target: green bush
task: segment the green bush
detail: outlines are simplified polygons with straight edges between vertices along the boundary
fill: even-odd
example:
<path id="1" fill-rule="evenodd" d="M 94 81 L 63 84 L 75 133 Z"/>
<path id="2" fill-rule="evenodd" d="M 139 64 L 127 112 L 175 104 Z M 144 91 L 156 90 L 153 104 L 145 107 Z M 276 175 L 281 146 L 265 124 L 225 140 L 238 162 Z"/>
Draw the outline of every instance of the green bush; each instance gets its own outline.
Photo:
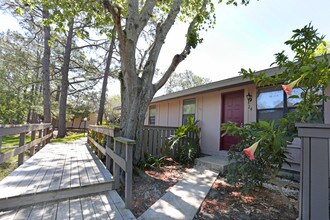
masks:
<path id="1" fill-rule="evenodd" d="M 168 151 L 172 152 L 174 159 L 183 164 L 187 164 L 193 162 L 194 159 L 199 156 L 200 152 L 199 137 L 199 129 L 197 125 L 199 121 L 195 121 L 193 117 L 188 117 L 188 121 L 187 125 L 183 125 L 176 129 L 175 134 L 169 137 L 167 151 Z"/>
<path id="2" fill-rule="evenodd" d="M 144 170 L 144 169 L 151 168 L 157 168 L 162 167 L 164 159 L 168 156 L 156 157 L 155 157 L 150 154 L 149 154 L 145 156 L 145 160 L 140 166 L 140 168 Z"/>
<path id="3" fill-rule="evenodd" d="M 251 188 L 260 186 L 265 182 L 274 178 L 282 168 L 283 163 L 288 163 L 287 158 L 287 144 L 292 141 L 292 138 L 288 137 L 286 133 L 286 128 L 281 123 L 277 124 L 274 122 L 259 121 L 261 122 L 256 122 L 239 127 L 234 123 L 231 122 L 223 124 L 221 129 L 228 135 L 236 136 L 240 138 L 240 143 L 233 145 L 228 153 L 228 158 L 230 162 L 227 175 L 228 182 L 232 184 L 243 183 L 243 188 L 246 192 Z M 243 152 L 252 148 L 256 149 L 253 155 L 248 156 Z"/>

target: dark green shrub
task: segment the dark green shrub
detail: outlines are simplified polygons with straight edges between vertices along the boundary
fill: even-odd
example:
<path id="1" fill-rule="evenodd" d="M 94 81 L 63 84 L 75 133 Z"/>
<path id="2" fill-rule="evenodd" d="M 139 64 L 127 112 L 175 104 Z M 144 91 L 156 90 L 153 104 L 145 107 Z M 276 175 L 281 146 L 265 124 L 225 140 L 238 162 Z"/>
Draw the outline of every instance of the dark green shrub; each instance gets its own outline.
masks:
<path id="1" fill-rule="evenodd" d="M 169 137 L 167 151 L 171 151 L 173 155 L 174 159 L 181 163 L 185 164 L 193 162 L 194 159 L 200 154 L 199 135 L 199 129 L 197 125 L 199 121 L 195 121 L 193 117 L 188 117 L 188 121 L 187 125 L 183 125 L 176 129 L 175 134 Z"/>
<path id="2" fill-rule="evenodd" d="M 145 156 L 145 160 L 140 166 L 141 169 L 154 168 L 158 168 L 162 166 L 163 164 L 163 162 L 166 157 L 166 156 L 159 157 L 155 157 L 150 154 Z"/>
<path id="3" fill-rule="evenodd" d="M 291 142 L 292 138 L 287 136 L 285 127 L 273 122 L 259 121 L 261 122 L 256 122 L 239 127 L 234 123 L 229 122 L 222 125 L 222 130 L 225 131 L 226 135 L 230 135 L 240 137 L 240 143 L 231 147 L 230 151 L 228 153 L 228 158 L 231 163 L 228 168 L 227 178 L 229 183 L 234 184 L 243 183 L 243 189 L 248 190 L 251 188 L 261 186 L 263 183 L 276 177 L 281 168 L 283 163 L 288 163 L 287 158 L 287 144 Z M 249 158 L 244 152 L 252 146 L 257 150 L 253 151 Z"/>

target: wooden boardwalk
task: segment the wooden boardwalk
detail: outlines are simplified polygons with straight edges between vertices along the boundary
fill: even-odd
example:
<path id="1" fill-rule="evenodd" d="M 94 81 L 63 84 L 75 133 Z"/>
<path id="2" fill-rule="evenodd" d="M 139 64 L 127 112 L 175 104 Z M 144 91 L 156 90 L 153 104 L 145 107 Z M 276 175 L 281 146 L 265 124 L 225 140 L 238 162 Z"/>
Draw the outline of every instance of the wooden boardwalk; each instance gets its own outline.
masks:
<path id="1" fill-rule="evenodd" d="M 112 177 L 110 173 L 100 161 L 91 151 L 85 140 L 80 140 L 72 143 L 60 144 L 48 144 L 37 153 L 0 182 L 0 219 L 108 219 L 136 219 L 133 215 L 125 206 L 124 202 L 115 190 L 111 190 L 113 183 Z"/>

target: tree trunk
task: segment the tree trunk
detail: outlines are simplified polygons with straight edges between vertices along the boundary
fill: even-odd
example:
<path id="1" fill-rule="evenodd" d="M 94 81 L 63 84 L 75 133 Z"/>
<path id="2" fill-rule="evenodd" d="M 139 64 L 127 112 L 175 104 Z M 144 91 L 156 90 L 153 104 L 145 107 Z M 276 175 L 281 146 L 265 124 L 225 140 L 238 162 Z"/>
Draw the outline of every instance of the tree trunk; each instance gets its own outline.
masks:
<path id="1" fill-rule="evenodd" d="M 97 119 L 97 124 L 102 125 L 102 121 L 104 112 L 104 108 L 106 99 L 106 95 L 108 80 L 109 75 L 110 71 L 110 66 L 112 58 L 114 48 L 115 38 L 115 29 L 113 29 L 112 34 L 112 38 L 106 62 L 106 66 L 105 68 L 103 82 L 100 100 L 100 102 Z"/>
<path id="2" fill-rule="evenodd" d="M 122 79 L 121 84 L 121 95 L 122 99 L 121 112 L 121 129 L 122 127 L 121 136 L 129 138 L 135 140 L 137 144 L 134 147 L 134 164 L 136 164 L 141 160 L 142 156 L 142 142 L 143 128 L 145 119 L 145 115 L 149 104 L 153 97 L 156 91 L 152 84 L 147 84 L 137 83 L 132 81 L 126 80 L 125 83 Z"/>
<path id="3" fill-rule="evenodd" d="M 62 72 L 61 87 L 60 103 L 59 110 L 59 116 L 58 133 L 57 138 L 61 138 L 65 137 L 66 133 L 66 111 L 67 99 L 69 83 L 68 78 L 69 72 L 69 68 L 71 56 L 72 44 L 73 33 L 74 19 L 71 19 L 68 34 L 67 41 L 65 47 L 64 56 L 64 60 L 61 72 Z"/>
<path id="4" fill-rule="evenodd" d="M 43 62 L 42 64 L 43 68 L 43 101 L 44 119 L 44 123 L 50 123 L 51 121 L 51 113 L 50 92 L 50 52 L 51 54 L 49 43 L 48 45 L 50 38 L 50 28 L 49 26 L 45 26 L 43 27 L 44 35 L 44 41 Z M 49 10 L 44 7 L 42 12 L 44 20 L 49 18 Z"/>

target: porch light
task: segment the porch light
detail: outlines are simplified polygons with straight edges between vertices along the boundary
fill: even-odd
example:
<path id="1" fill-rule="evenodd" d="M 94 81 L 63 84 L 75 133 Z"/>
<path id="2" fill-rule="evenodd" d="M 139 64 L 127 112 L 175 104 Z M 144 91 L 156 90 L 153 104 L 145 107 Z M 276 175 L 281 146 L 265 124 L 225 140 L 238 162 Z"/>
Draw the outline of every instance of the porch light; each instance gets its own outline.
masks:
<path id="1" fill-rule="evenodd" d="M 249 92 L 246 96 L 248 103 L 248 109 L 251 110 L 252 110 L 252 108 L 250 104 L 252 101 L 252 96 Z"/>
<path id="2" fill-rule="evenodd" d="M 252 96 L 249 92 L 246 96 L 248 103 L 249 105 L 252 101 Z"/>

